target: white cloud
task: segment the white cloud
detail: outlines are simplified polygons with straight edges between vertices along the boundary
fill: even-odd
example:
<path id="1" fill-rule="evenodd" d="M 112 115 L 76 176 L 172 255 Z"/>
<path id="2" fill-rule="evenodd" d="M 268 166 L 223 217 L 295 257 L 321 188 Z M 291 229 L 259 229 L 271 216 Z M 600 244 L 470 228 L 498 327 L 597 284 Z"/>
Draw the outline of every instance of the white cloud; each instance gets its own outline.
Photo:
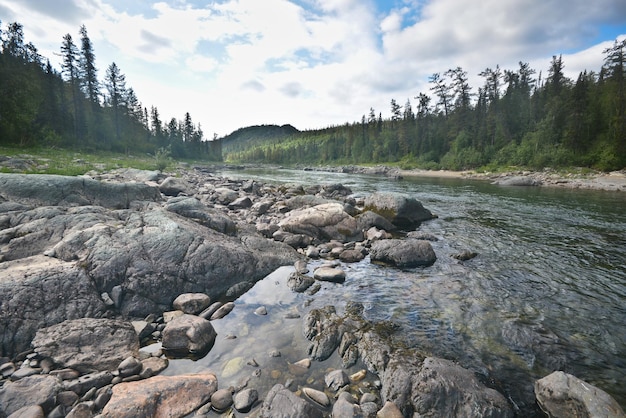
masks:
<path id="1" fill-rule="evenodd" d="M 625 25 L 626 3 L 621 0 L 598 0 L 589 4 L 586 0 L 484 0 L 469 2 L 465 0 L 404 0 L 394 2 L 395 8 L 379 10 L 373 0 L 225 0 L 194 8 L 183 0 L 138 3 L 129 11 L 120 11 L 105 0 L 76 0 L 63 3 L 64 11 L 33 7 L 42 0 L 0 0 L 0 11 L 9 10 L 25 25 L 25 34 L 55 65 L 63 34 L 70 33 L 79 41 L 77 18 L 81 18 L 94 45 L 101 78 L 110 62 L 116 62 L 145 106 L 155 105 L 164 119 L 180 118 L 188 111 L 207 133 L 226 134 L 242 126 L 266 123 L 290 123 L 299 128 L 314 128 L 358 120 L 371 106 L 387 115 L 391 97 L 402 103 L 422 91 L 428 92 L 428 75 L 459 66 L 469 72 L 471 84 L 476 90 L 483 81 L 477 74 L 487 67 L 518 69 L 518 61 L 529 62 L 534 69 L 545 71 L 552 56 L 562 53 L 568 77 L 585 68 L 597 71 L 602 63 L 602 50 L 613 43 L 599 45 L 598 24 L 602 22 Z M 144 4 L 151 9 L 139 11 Z M 72 17 L 63 21 L 64 13 Z"/>

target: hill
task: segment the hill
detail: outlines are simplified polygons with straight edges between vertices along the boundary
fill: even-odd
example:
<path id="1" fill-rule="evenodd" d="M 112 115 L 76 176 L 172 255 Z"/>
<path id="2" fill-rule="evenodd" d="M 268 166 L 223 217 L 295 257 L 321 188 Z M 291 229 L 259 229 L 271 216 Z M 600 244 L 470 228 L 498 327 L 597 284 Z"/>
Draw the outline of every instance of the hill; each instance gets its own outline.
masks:
<path id="1" fill-rule="evenodd" d="M 245 149 L 254 147 L 263 144 L 274 142 L 279 142 L 293 135 L 299 134 L 301 132 L 291 125 L 287 124 L 281 126 L 273 125 L 258 125 L 241 128 L 222 138 L 221 137 L 222 151 L 226 153 L 241 151 Z"/>

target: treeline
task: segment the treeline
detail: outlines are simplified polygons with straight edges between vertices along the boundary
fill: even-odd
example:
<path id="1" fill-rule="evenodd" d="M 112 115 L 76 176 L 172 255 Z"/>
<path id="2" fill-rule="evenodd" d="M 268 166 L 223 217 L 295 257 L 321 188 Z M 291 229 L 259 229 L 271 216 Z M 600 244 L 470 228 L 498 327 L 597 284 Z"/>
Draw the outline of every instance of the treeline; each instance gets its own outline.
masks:
<path id="1" fill-rule="evenodd" d="M 614 170 L 626 167 L 626 106 L 625 63 L 626 39 L 604 50 L 604 64 L 598 72 L 584 70 L 575 81 L 565 77 L 562 57 L 553 56 L 546 78 L 521 61 L 515 70 L 503 70 L 498 66 L 486 69 L 478 74 L 484 78 L 484 84 L 475 91 L 469 85 L 467 72 L 459 67 L 430 76 L 430 95 L 423 92 L 415 96 L 416 106 L 408 98 L 403 106 L 392 98 L 390 117 L 384 118 L 372 108 L 358 122 L 295 134 L 287 138 L 279 138 L 242 150 L 233 150 L 226 157 L 234 161 L 251 162 L 326 164 L 386 163 L 398 162 L 408 168 L 451 169 L 458 170 L 492 166 L 515 165 L 535 168 L 572 166 L 591 167 L 602 170 Z"/>
<path id="2" fill-rule="evenodd" d="M 55 70 L 49 60 L 40 55 L 33 44 L 25 42 L 22 24 L 10 23 L 4 31 L 0 23 L 0 39 L 2 47 L 0 51 L 0 145 L 58 147 L 88 151 L 95 150 L 129 153 L 166 153 L 176 158 L 188 158 L 212 160 L 221 160 L 220 140 L 206 141 L 200 124 L 194 124 L 188 111 L 181 120 L 172 117 L 168 122 L 162 120 L 156 106 L 144 107 L 137 97 L 132 87 L 127 85 L 125 76 L 114 62 L 107 67 L 103 80 L 99 81 L 94 50 L 84 25 L 80 29 L 79 47 L 69 33 L 64 36 L 60 47 L 61 71 Z"/>

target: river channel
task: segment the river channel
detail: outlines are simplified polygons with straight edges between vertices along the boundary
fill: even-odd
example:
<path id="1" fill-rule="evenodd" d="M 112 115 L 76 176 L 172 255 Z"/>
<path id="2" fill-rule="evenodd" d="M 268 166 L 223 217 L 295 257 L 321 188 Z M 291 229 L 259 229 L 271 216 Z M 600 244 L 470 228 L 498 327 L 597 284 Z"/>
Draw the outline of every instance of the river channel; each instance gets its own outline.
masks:
<path id="1" fill-rule="evenodd" d="M 399 346 L 413 348 L 425 354 L 454 360 L 486 379 L 512 402 L 521 417 L 537 413 L 532 400 L 532 382 L 556 370 L 564 370 L 609 392 L 626 410 L 626 193 L 537 187 L 504 187 L 477 180 L 420 177 L 397 180 L 386 177 L 292 170 L 250 170 L 218 172 L 224 177 L 255 180 L 270 183 L 328 184 L 341 183 L 351 188 L 357 198 L 376 191 L 395 191 L 413 196 L 439 217 L 422 224 L 419 229 L 439 238 L 432 244 L 438 259 L 432 267 L 403 270 L 371 264 L 368 258 L 358 263 L 341 265 L 348 275 L 344 284 L 325 283 L 315 296 L 292 293 L 285 284 L 292 267 L 281 268 L 235 301 L 237 307 L 224 319 L 213 322 L 219 337 L 212 351 L 203 360 L 175 360 L 164 373 L 173 374 L 211 369 L 217 372 L 220 386 L 234 384 L 256 371 L 246 362 L 257 361 L 260 392 L 291 377 L 297 385 L 324 385 L 314 373 L 342 366 L 336 356 L 313 367 L 310 376 L 290 376 L 288 364 L 306 357 L 307 342 L 302 335 L 300 318 L 311 308 L 333 304 L 340 313 L 348 301 L 362 302 L 368 319 L 375 321 L 391 321 L 399 326 L 394 338 Z M 477 257 L 463 263 L 451 257 L 464 249 L 478 253 Z M 268 309 L 266 317 L 253 314 L 260 305 Z M 280 350 L 281 357 L 269 356 L 271 350 Z"/>

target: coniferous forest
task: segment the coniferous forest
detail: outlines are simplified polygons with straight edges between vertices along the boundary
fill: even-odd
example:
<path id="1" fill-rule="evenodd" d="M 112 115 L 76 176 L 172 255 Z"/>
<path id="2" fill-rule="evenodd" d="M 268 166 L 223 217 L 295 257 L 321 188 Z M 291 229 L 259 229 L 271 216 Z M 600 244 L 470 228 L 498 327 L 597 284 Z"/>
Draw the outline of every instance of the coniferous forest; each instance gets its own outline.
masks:
<path id="1" fill-rule="evenodd" d="M 132 87 L 128 85 L 121 69 L 113 62 L 106 68 L 102 81 L 98 77 L 95 52 L 84 25 L 80 29 L 78 42 L 70 34 L 66 34 L 60 42 L 61 72 L 55 70 L 48 59 L 39 54 L 35 45 L 26 43 L 22 25 L 18 23 L 12 23 L 3 28 L 0 21 L 0 39 L 2 47 L 0 53 L 0 145 L 26 147 L 53 147 L 85 151 L 109 151 L 117 153 L 166 153 L 175 158 L 189 158 L 205 160 L 221 160 L 220 141 L 205 141 L 200 124 L 194 124 L 188 111 L 181 120 L 172 117 L 169 121 L 162 120 L 157 107 L 151 106 L 149 110 L 141 104 Z"/>
<path id="2" fill-rule="evenodd" d="M 431 75 L 429 81 L 430 91 L 417 94 L 402 105 L 393 98 L 390 102 L 390 118 L 372 108 L 358 122 L 255 141 L 245 141 L 246 146 L 236 139 L 243 132 L 236 132 L 222 140 L 226 158 L 234 161 L 249 162 L 324 164 L 399 163 L 401 167 L 414 168 L 463 170 L 484 167 L 520 166 L 538 169 L 546 167 L 588 167 L 606 171 L 626 168 L 626 39 L 604 50 L 604 65 L 597 71 L 584 71 L 573 81 L 564 75 L 565 64 L 560 56 L 554 56 L 545 75 L 538 73 L 522 61 L 516 69 L 487 68 L 479 73 L 485 83 L 476 90 L 468 84 L 468 72 L 459 67 Z"/>
<path id="3" fill-rule="evenodd" d="M 545 75 L 522 62 L 514 69 L 486 68 L 478 74 L 484 82 L 476 89 L 469 85 L 468 72 L 459 66 L 433 75 L 429 78 L 429 91 L 409 94 L 404 104 L 391 98 L 389 111 L 371 109 L 356 122 L 314 130 L 300 131 L 288 125 L 282 127 L 268 126 L 239 130 L 221 139 L 205 140 L 201 126 L 194 124 L 188 112 L 180 119 L 163 120 L 156 106 L 144 107 L 118 66 L 113 61 L 99 78 L 93 46 L 83 25 L 78 32 L 77 41 L 68 33 L 60 41 L 60 71 L 54 69 L 49 60 L 38 53 L 36 46 L 25 41 L 22 25 L 13 22 L 5 27 L 0 24 L 0 145 L 26 147 L 55 147 L 76 150 L 127 153 L 156 153 L 165 149 L 173 158 L 190 158 L 214 161 L 222 159 L 222 151 L 229 161 L 283 164 L 347 164 L 396 163 L 405 168 L 448 169 L 457 170 L 514 165 L 538 169 L 545 167 L 588 167 L 605 171 L 626 168 L 626 40 L 618 41 L 604 51 L 602 68 L 581 72 L 575 81 L 564 76 L 565 64 L 561 56 L 554 56 Z"/>

